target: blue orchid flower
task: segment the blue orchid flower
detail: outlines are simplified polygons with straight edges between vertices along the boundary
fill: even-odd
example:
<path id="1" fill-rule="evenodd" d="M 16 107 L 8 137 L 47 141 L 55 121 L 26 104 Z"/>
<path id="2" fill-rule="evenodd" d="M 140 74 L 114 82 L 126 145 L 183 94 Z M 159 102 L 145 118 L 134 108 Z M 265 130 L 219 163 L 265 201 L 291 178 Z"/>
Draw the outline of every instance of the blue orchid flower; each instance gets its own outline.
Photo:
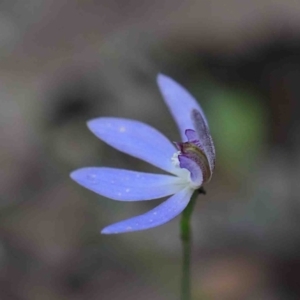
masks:
<path id="1" fill-rule="evenodd" d="M 182 138 L 182 142 L 172 143 L 160 132 L 146 124 L 132 120 L 119 118 L 103 117 L 88 121 L 88 127 L 96 136 L 109 145 L 123 152 L 147 162 L 173 175 L 155 174 L 103 167 L 90 167 L 79 169 L 71 173 L 71 178 L 81 185 L 105 197 L 121 201 L 139 201 L 155 199 L 173 195 L 158 206 L 144 214 L 105 227 L 101 232 L 105 234 L 114 234 L 149 229 L 166 223 L 181 213 L 190 201 L 192 194 L 211 179 L 215 164 L 215 148 L 210 134 L 207 120 L 200 106 L 187 90 L 167 76 L 160 74 L 157 78 L 157 82 L 165 102 L 177 124 Z"/>

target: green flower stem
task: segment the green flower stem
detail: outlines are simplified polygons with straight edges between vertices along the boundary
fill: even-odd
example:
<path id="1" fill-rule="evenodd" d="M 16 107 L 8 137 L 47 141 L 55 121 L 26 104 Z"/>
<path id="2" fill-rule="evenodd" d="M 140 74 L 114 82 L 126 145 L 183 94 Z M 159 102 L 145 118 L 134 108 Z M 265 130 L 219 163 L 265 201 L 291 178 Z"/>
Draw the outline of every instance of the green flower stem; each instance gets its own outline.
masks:
<path id="1" fill-rule="evenodd" d="M 190 219 L 199 193 L 205 194 L 203 187 L 199 190 L 194 192 L 190 201 L 188 205 L 183 212 L 181 218 L 180 226 L 182 246 L 183 251 L 182 266 L 181 291 L 181 300 L 190 300 L 191 298 L 190 270 L 191 250 L 191 238 Z"/>

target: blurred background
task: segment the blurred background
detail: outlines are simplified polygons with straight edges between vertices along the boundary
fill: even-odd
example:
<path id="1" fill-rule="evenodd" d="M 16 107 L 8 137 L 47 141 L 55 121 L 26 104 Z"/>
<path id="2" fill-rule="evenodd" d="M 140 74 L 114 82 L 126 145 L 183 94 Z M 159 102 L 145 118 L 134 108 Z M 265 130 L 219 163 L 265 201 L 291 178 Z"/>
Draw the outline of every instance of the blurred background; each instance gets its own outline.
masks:
<path id="1" fill-rule="evenodd" d="M 194 239 L 192 269 L 193 299 L 239 300 L 300 299 L 300 134 L 300 1 L 253 0 L 189 0 L 131 1 L 109 0 L 3 0 L 0 4 L 0 192 L 0 300 L 46 300 L 117 299 L 172 300 L 179 299 L 181 251 L 179 236 L 179 217 L 163 226 L 147 231 L 114 236 L 103 236 L 98 233 L 104 226 L 144 212 L 157 205 L 160 201 L 128 203 L 113 201 L 90 192 L 70 180 L 69 171 L 86 166 L 108 166 L 155 172 L 154 168 L 107 146 L 88 131 L 85 121 L 98 116 L 116 116 L 140 120 L 157 128 L 173 141 L 179 140 L 177 128 L 162 100 L 155 83 L 157 72 L 165 73 L 187 87 L 200 102 L 208 118 L 217 153 L 216 171 L 205 196 L 201 195 L 192 219 Z"/>

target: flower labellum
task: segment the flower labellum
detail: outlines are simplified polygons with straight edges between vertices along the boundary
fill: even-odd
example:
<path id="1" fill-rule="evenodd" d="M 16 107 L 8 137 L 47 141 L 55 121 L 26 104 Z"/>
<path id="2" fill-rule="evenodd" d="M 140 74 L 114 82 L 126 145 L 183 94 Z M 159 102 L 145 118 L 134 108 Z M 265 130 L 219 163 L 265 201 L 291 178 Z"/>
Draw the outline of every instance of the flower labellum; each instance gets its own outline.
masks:
<path id="1" fill-rule="evenodd" d="M 96 118 L 88 122 L 89 129 L 100 139 L 116 149 L 145 161 L 169 173 L 171 175 L 155 174 L 103 167 L 88 167 L 77 170 L 71 173 L 71 178 L 81 185 L 103 196 L 120 201 L 135 201 L 150 200 L 170 196 L 166 201 L 144 214 L 105 227 L 101 232 L 105 234 L 114 234 L 149 229 L 166 223 L 181 213 L 190 201 L 192 194 L 210 180 L 215 166 L 215 148 L 210 134 L 207 120 L 200 106 L 187 90 L 167 76 L 160 74 L 156 79 L 163 98 L 178 126 L 181 136 L 182 142 L 171 143 L 163 134 L 146 124 L 136 121 L 127 119 L 107 117 Z"/>

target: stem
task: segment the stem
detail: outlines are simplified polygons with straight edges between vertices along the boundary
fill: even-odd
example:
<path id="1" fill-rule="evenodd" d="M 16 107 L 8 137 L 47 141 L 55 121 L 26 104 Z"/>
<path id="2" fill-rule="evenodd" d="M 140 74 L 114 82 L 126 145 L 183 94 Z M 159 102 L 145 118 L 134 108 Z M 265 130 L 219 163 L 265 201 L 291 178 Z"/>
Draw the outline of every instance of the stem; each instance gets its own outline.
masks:
<path id="1" fill-rule="evenodd" d="M 205 194 L 205 189 L 201 188 L 193 194 L 189 203 L 183 212 L 181 218 L 180 226 L 182 246 L 183 252 L 182 268 L 181 289 L 181 300 L 191 300 L 190 275 L 190 270 L 191 238 L 190 219 L 199 193 Z"/>

